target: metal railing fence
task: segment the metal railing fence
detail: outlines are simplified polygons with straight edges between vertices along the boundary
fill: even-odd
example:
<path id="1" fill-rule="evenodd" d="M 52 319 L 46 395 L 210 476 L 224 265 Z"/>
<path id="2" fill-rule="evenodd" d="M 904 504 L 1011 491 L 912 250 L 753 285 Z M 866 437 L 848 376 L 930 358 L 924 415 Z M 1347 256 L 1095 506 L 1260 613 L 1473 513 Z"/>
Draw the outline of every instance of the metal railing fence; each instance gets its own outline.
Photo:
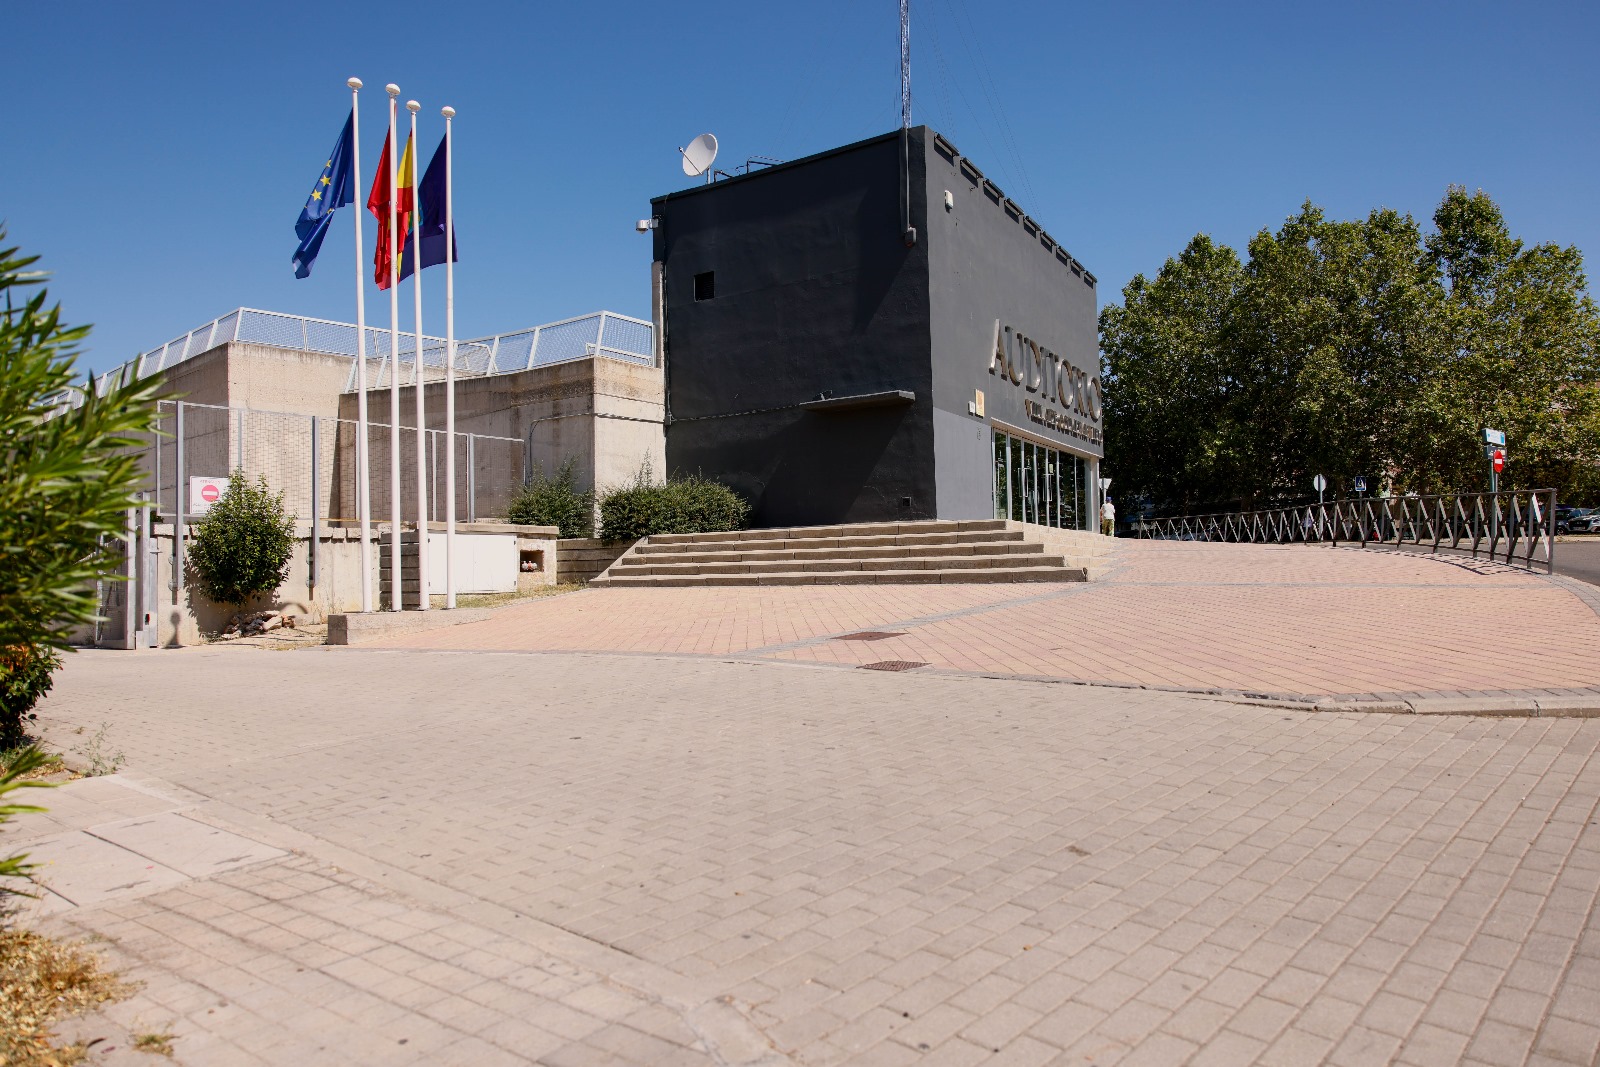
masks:
<path id="1" fill-rule="evenodd" d="M 176 515 L 189 478 L 197 476 L 225 478 L 237 469 L 253 480 L 264 477 L 271 491 L 283 493 L 285 509 L 300 519 L 349 524 L 358 521 L 356 447 L 358 424 L 352 420 L 162 400 L 157 433 L 149 444 L 137 449 L 156 514 L 168 520 Z M 526 481 L 528 444 L 521 439 L 456 432 L 456 517 L 461 522 L 504 516 L 507 506 Z M 394 489 L 390 465 L 390 425 L 369 421 L 368 468 L 373 523 L 389 523 Z M 428 495 L 428 521 L 444 521 L 448 507 L 443 499 L 449 446 L 443 429 L 427 429 L 422 468 Z M 403 523 L 417 521 L 416 428 L 402 425 L 398 431 L 401 457 L 400 505 Z M 182 498 L 183 512 L 189 513 L 189 500 Z"/>
<path id="2" fill-rule="evenodd" d="M 1433 552 L 1449 551 L 1554 573 L 1556 490 L 1545 489 L 1520 492 L 1412 496 L 1352 500 L 1260 510 L 1142 520 L 1132 524 L 1136 536 L 1153 539 L 1247 543 L 1415 546 Z"/>
<path id="3" fill-rule="evenodd" d="M 654 326 L 649 322 L 605 310 L 518 331 L 456 342 L 456 373 L 467 377 L 507 373 L 594 356 L 651 366 L 655 365 Z M 351 369 L 345 388 L 348 392 L 356 386 L 357 327 L 353 324 L 240 307 L 91 379 L 97 396 L 116 385 L 167 370 L 210 349 L 231 342 L 257 343 L 289 350 L 350 357 Z M 368 388 L 387 387 L 390 336 L 388 330 L 367 326 Z M 421 367 L 427 381 L 444 378 L 446 340 L 424 334 Z M 418 371 L 415 334 L 400 334 L 398 349 L 404 383 L 415 383 Z M 81 405 L 81 394 L 74 388 L 61 395 L 58 403 L 69 408 Z"/>

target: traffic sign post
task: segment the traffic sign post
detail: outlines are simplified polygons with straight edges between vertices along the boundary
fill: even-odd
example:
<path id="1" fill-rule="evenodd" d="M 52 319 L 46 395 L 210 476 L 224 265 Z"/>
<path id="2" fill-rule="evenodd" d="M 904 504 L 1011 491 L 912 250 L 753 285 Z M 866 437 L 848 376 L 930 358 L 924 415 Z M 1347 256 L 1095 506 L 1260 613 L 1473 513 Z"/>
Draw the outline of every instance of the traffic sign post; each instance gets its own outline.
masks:
<path id="1" fill-rule="evenodd" d="M 1323 494 L 1327 484 L 1325 477 L 1321 474 L 1317 474 L 1313 480 L 1313 485 L 1319 494 L 1319 507 L 1323 502 Z"/>
<path id="2" fill-rule="evenodd" d="M 1498 491 L 1498 475 L 1503 471 L 1506 457 L 1506 434 L 1502 431 L 1485 427 L 1483 434 L 1485 445 L 1485 454 L 1490 466 L 1490 492 L 1495 495 Z"/>
<path id="3" fill-rule="evenodd" d="M 1507 458 L 1505 432 L 1485 427 L 1483 431 L 1485 446 L 1485 454 L 1489 464 L 1489 487 L 1491 496 L 1490 521 L 1491 545 L 1498 534 L 1499 507 L 1497 498 L 1499 475 L 1503 472 Z"/>

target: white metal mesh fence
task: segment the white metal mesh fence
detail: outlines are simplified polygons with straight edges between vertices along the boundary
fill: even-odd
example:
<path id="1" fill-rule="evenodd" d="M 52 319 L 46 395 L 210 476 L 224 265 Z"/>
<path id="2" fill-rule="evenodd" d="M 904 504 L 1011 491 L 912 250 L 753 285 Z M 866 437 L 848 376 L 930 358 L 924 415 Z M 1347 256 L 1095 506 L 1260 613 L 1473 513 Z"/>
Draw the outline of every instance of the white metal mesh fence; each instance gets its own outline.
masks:
<path id="1" fill-rule="evenodd" d="M 184 488 L 192 477 L 226 478 L 237 469 L 252 481 L 263 477 L 274 492 L 283 492 L 286 510 L 303 520 L 358 522 L 357 423 L 350 420 L 162 401 L 157 439 L 139 452 L 157 514 L 168 520 L 176 514 Z M 455 436 L 457 520 L 501 518 L 526 477 L 526 446 L 520 439 L 458 432 Z M 391 426 L 373 421 L 368 426 L 368 466 L 373 522 L 390 522 L 395 489 L 391 469 Z M 445 495 L 449 449 L 444 430 L 427 430 L 421 467 L 428 495 L 427 520 L 443 522 L 447 515 Z M 403 523 L 417 521 L 417 437 L 415 427 L 399 427 L 400 471 L 399 501 Z M 191 509 L 186 493 L 181 502 L 186 515 Z"/>
<path id="2" fill-rule="evenodd" d="M 456 371 L 465 377 L 507 373 L 594 356 L 654 365 L 654 328 L 651 323 L 606 310 L 521 331 L 456 342 Z M 349 356 L 352 364 L 345 391 L 356 388 L 357 328 L 352 324 L 241 308 L 199 327 L 92 379 L 97 394 L 121 381 L 142 378 L 174 366 L 222 344 L 237 342 L 262 344 L 290 350 Z M 369 388 L 387 387 L 390 333 L 370 325 L 365 329 Z M 446 345 L 443 338 L 424 335 L 422 367 L 428 381 L 445 377 Z M 416 335 L 402 334 L 399 341 L 402 384 L 416 381 Z M 62 396 L 61 403 L 75 407 L 82 399 L 75 389 Z"/>

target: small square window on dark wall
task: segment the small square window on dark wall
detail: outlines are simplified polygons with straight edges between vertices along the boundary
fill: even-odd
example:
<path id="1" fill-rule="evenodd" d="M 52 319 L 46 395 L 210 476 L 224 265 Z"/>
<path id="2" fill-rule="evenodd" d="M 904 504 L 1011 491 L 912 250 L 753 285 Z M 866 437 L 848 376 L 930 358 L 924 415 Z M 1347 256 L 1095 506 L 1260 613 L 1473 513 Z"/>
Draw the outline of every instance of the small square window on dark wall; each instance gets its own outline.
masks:
<path id="1" fill-rule="evenodd" d="M 712 300 L 715 296 L 715 271 L 708 271 L 694 275 L 694 300 L 699 301 Z"/>

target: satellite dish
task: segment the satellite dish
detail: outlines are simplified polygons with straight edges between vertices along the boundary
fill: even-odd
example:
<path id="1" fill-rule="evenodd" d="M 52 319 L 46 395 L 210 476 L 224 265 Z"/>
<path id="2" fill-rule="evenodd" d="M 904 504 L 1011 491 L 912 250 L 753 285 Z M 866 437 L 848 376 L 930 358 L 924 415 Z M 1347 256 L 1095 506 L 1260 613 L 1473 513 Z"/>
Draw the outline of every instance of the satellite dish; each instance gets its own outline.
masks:
<path id="1" fill-rule="evenodd" d="M 690 176 L 698 176 L 707 172 L 711 167 L 717 155 L 718 145 L 716 137 L 709 132 L 695 138 L 687 148 L 681 149 L 683 171 Z"/>

